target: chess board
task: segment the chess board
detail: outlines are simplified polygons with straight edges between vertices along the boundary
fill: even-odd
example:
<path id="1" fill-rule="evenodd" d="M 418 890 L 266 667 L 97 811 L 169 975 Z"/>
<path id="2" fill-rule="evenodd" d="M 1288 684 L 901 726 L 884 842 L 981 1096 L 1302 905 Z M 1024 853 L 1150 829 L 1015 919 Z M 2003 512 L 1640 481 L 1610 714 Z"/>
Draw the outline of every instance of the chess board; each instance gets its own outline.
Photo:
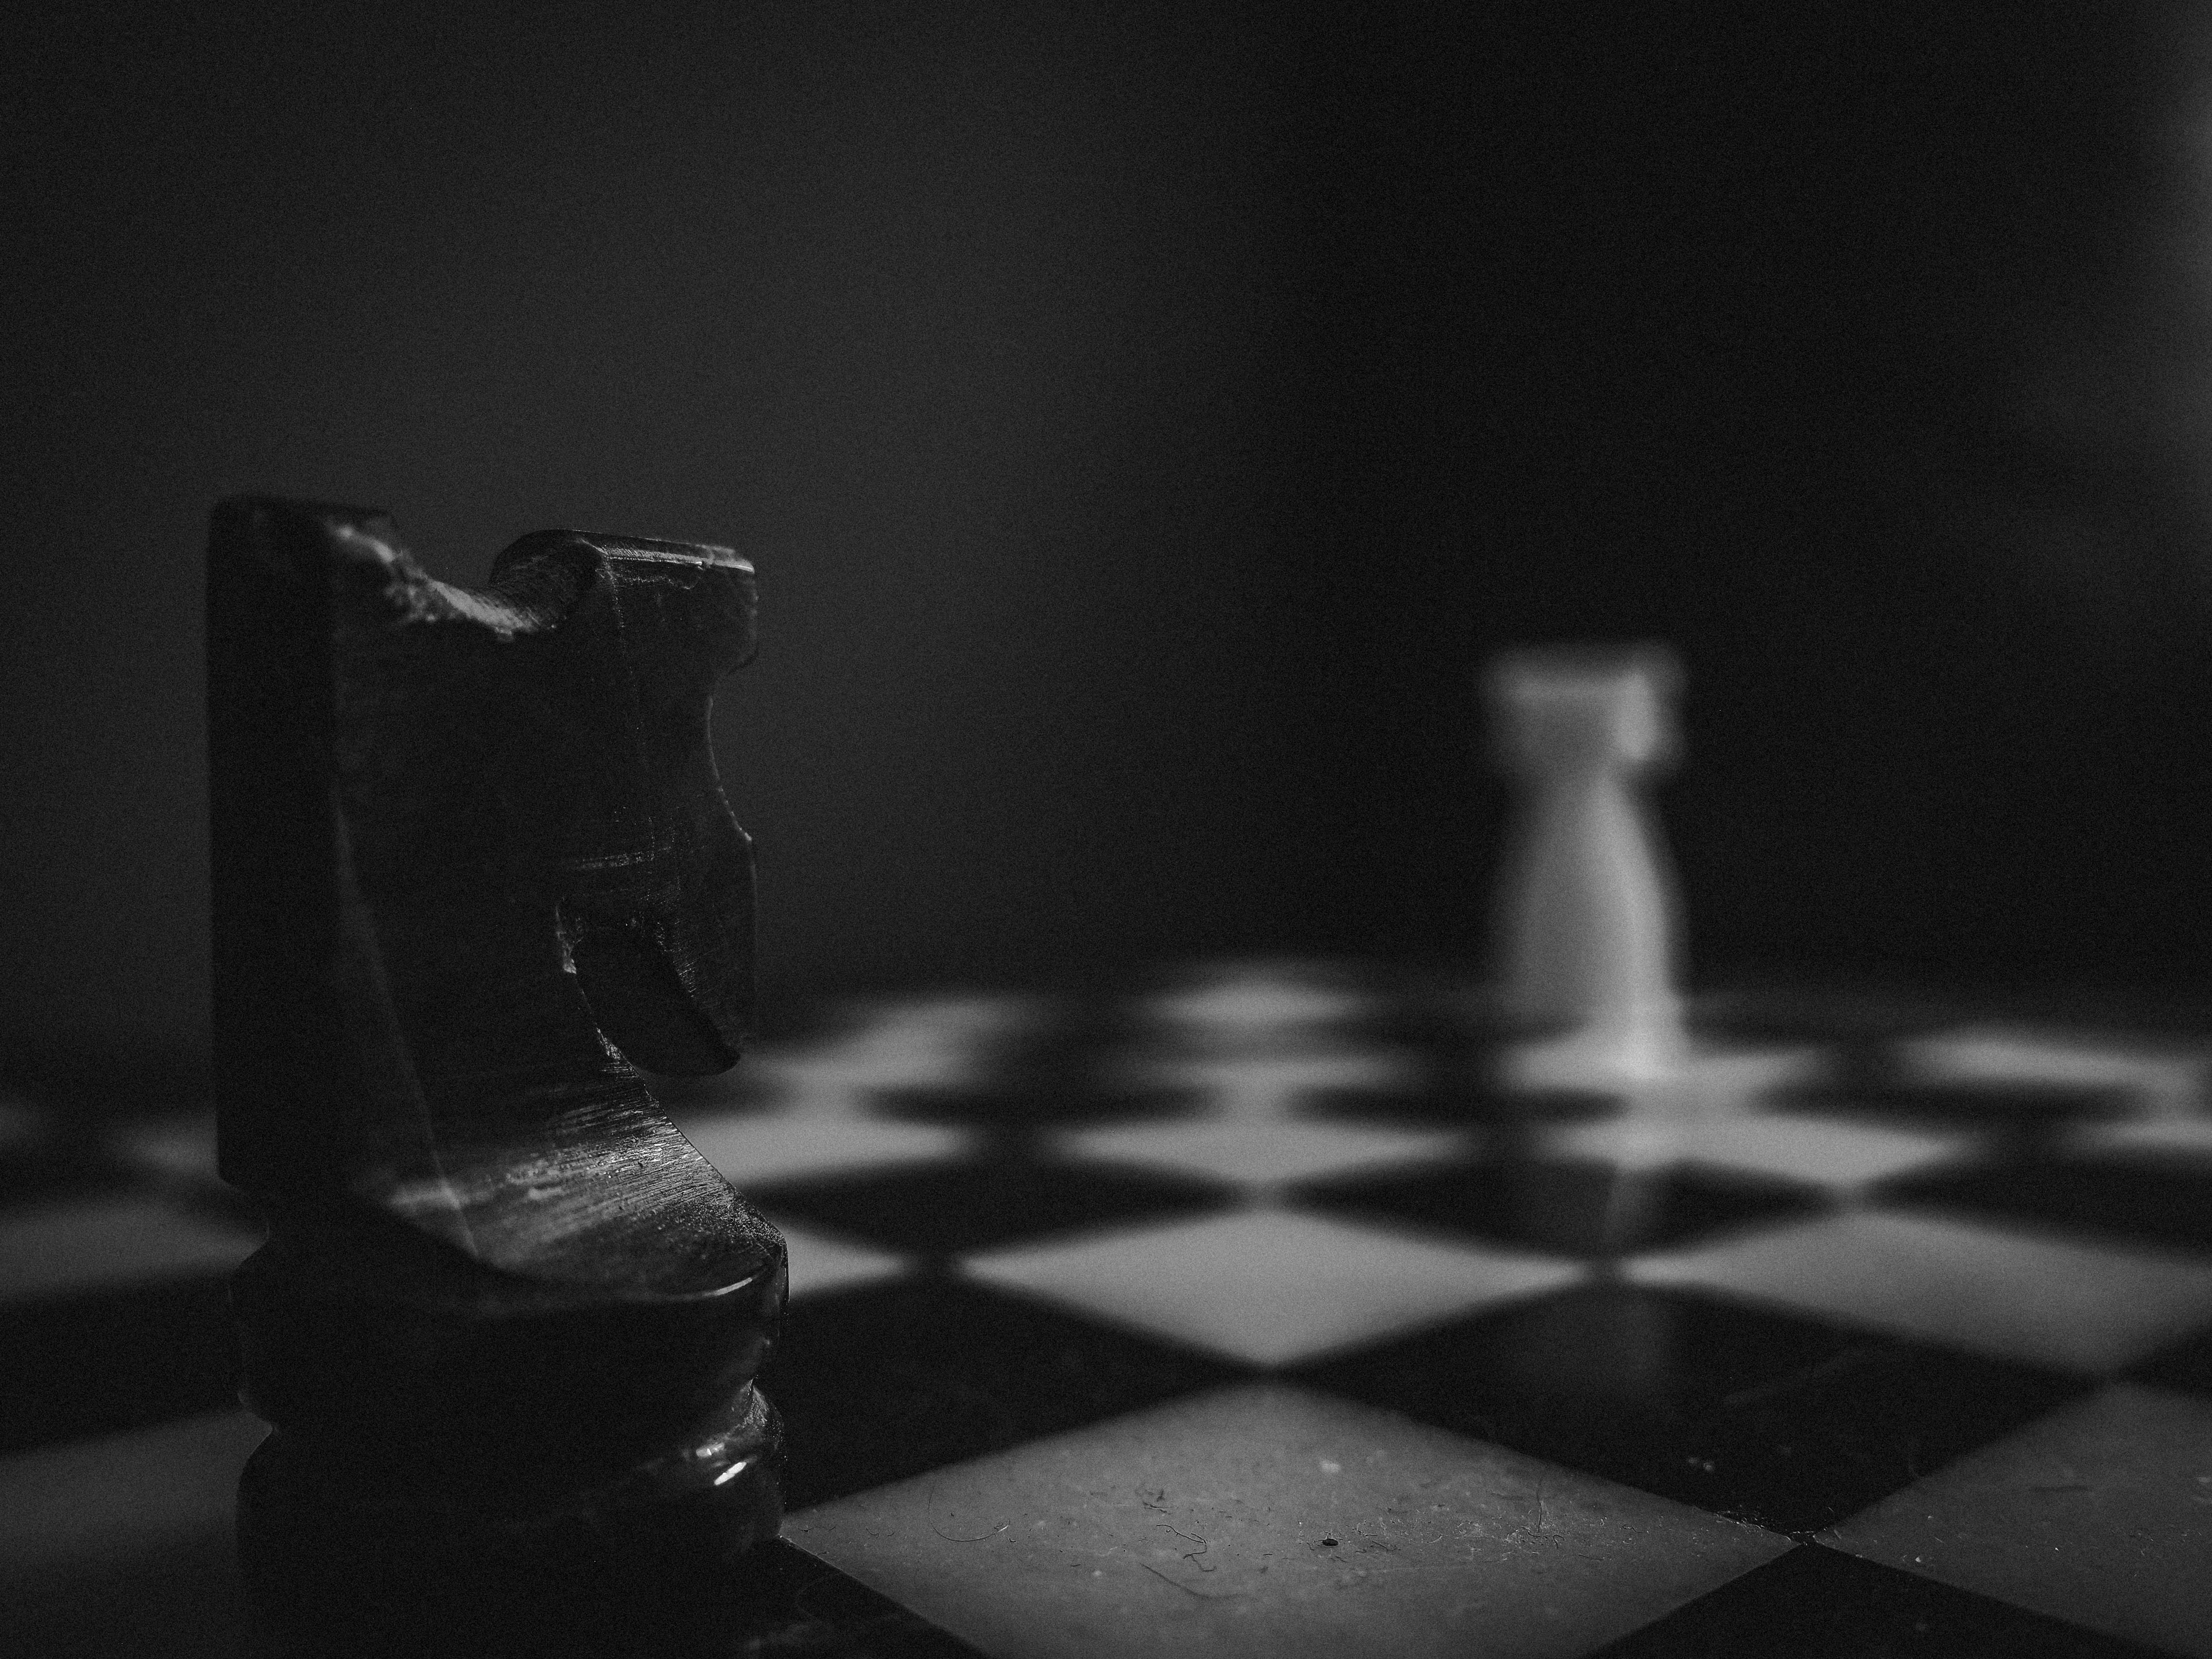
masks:
<path id="1" fill-rule="evenodd" d="M 736 1655 L 1342 1656 L 2212 1655 L 2212 1035 L 1870 997 L 1705 998 L 1684 1073 L 1627 1091 L 1504 1089 L 1504 1034 L 1450 975 L 1333 962 L 1219 963 L 1071 994 L 915 996 L 813 1011 L 723 1079 L 664 1090 L 684 1129 L 785 1231 L 793 1304 L 763 1384 L 787 1424 L 784 1536 L 748 1560 L 759 1612 L 729 1644 Z M 0 1651 L 226 1654 L 241 1640 L 228 1532 L 235 1475 L 262 1430 L 233 1405 L 223 1280 L 258 1238 L 251 1216 L 213 1175 L 211 1118 L 188 1101 L 0 1105 Z"/>

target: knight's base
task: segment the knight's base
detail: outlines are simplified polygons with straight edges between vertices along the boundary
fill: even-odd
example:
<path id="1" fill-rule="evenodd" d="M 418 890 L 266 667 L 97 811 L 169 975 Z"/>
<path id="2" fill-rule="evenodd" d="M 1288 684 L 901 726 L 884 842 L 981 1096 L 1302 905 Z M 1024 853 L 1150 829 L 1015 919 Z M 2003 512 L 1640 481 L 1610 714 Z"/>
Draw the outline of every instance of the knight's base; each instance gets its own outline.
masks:
<path id="1" fill-rule="evenodd" d="M 239 1484 L 238 1550 L 258 1655 L 547 1656 L 706 1653 L 726 1647 L 731 1623 L 744 1614 L 735 1564 L 755 1544 L 774 1537 L 780 1523 L 781 1426 L 772 1407 L 749 1386 L 718 1416 L 678 1445 L 617 1475 L 576 1487 L 522 1459 L 425 1462 L 398 1449 L 274 1431 L 249 1460 Z"/>

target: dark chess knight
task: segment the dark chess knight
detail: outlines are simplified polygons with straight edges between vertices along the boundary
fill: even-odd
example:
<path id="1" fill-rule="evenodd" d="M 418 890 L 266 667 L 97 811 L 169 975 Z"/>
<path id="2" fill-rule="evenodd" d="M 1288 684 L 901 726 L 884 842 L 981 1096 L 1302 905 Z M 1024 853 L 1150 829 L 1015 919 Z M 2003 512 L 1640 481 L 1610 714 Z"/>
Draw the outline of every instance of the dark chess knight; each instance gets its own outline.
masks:
<path id="1" fill-rule="evenodd" d="M 775 1532 L 776 1418 L 753 1386 L 786 1295 L 781 1240 L 660 1113 L 637 1072 L 710 1073 L 735 1063 L 752 997 L 750 851 L 719 789 L 707 738 L 710 694 L 753 651 L 753 572 L 728 549 L 557 531 L 524 538 L 503 553 L 481 592 L 434 581 L 400 548 L 380 516 L 342 507 L 239 499 L 216 512 L 208 566 L 215 935 L 215 1068 L 222 1176 L 262 1206 L 270 1234 L 234 1283 L 247 1402 L 275 1427 L 240 1485 L 240 1562 L 258 1613 L 307 1650 L 357 1625 L 404 1647 L 495 1608 L 504 1636 L 521 1606 L 584 1620 L 611 1583 L 644 1586 L 620 1616 L 631 1627 Z"/>

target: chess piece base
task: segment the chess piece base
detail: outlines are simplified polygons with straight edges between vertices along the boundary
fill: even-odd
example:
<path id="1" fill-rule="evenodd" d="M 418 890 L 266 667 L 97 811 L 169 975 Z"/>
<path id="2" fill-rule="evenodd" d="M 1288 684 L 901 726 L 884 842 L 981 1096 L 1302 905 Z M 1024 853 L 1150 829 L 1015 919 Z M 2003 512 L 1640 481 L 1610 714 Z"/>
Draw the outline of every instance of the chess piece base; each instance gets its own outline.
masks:
<path id="1" fill-rule="evenodd" d="M 766 1399 L 748 1385 L 727 1406 L 663 1453 L 578 1489 L 563 1482 L 560 1468 L 530 1468 L 526 1446 L 465 1464 L 410 1457 L 404 1448 L 275 1430 L 255 1452 L 240 1479 L 238 1552 L 259 1656 L 307 1655 L 688 1655 L 726 1648 L 731 1620 L 742 1613 L 736 1563 L 754 1545 L 774 1537 L 780 1524 L 781 1422 Z"/>
<path id="2" fill-rule="evenodd" d="M 1499 1085 L 1512 1092 L 1576 1091 L 1626 1092 L 1662 1084 L 1681 1075 L 1691 1050 L 1679 997 L 1670 995 L 1649 998 L 1609 1019 L 1595 1020 L 1577 1028 L 1510 1041 L 1497 1057 Z"/>

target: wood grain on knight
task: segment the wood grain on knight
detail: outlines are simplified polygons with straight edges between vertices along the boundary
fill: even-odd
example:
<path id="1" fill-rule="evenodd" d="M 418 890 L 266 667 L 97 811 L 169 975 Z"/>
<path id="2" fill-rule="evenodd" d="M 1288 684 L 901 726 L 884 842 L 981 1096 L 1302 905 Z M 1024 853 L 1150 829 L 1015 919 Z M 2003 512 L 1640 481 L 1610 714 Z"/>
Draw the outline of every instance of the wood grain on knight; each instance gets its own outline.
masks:
<path id="1" fill-rule="evenodd" d="M 297 1646 L 392 1615 L 450 1624 L 514 1595 L 587 1618 L 579 1574 L 627 1576 L 652 1605 L 775 1529 L 775 1416 L 751 1386 L 783 1306 L 786 1267 L 781 1238 L 665 1118 L 638 1074 L 719 1072 L 736 1061 L 752 989 L 750 849 L 721 795 L 707 739 L 711 693 L 753 650 L 753 571 L 726 548 L 561 531 L 526 536 L 501 554 L 481 591 L 429 578 L 375 513 L 341 506 L 240 499 L 216 510 L 208 569 L 216 1070 L 223 1176 L 264 1207 L 270 1238 L 234 1283 L 248 1402 L 276 1427 L 241 1481 L 240 1556 L 266 1631 Z"/>

